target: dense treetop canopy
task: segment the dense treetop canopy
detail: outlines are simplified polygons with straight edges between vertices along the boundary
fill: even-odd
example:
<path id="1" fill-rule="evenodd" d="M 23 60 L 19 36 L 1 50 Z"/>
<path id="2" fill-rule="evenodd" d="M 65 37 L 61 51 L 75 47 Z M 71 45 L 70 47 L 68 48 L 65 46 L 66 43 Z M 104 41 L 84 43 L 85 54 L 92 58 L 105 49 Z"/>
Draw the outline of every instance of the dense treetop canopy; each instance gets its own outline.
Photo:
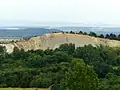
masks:
<path id="1" fill-rule="evenodd" d="M 17 49 L 19 48 L 14 48 L 14 49 L 13 53 L 9 54 L 6 51 L 5 47 L 0 47 L 0 87 L 23 87 L 21 88 L 32 87 L 45 88 L 52 87 L 52 90 L 119 90 L 120 86 L 119 81 L 120 83 L 120 48 L 113 48 L 106 46 L 102 46 L 102 45 L 94 47 L 91 45 L 86 45 L 83 47 L 77 47 L 76 49 L 74 44 L 63 44 L 58 48 L 54 50 L 46 49 L 48 50 L 38 50 L 34 51 L 32 50 L 25 52 L 22 48 L 22 50 Z"/>

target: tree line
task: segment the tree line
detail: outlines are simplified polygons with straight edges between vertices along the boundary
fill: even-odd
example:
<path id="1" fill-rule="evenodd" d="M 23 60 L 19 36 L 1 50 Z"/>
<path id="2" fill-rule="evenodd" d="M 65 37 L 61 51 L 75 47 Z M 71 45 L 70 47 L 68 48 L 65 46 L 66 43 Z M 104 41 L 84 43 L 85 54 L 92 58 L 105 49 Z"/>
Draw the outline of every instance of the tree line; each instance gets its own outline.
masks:
<path id="1" fill-rule="evenodd" d="M 93 36 L 93 37 L 105 38 L 105 39 L 110 39 L 110 40 L 120 40 L 120 34 L 117 35 L 113 33 L 110 34 L 106 34 L 106 35 L 102 34 L 99 35 L 94 32 L 91 31 L 90 33 L 84 32 L 83 31 L 75 32 L 74 31 L 66 32 L 65 33 L 70 33 L 70 34 L 82 34 L 82 35 L 89 35 L 89 36 Z M 63 33 L 64 33 L 64 32 Z"/>
<path id="2" fill-rule="evenodd" d="M 120 48 L 114 48 L 106 46 L 99 45 L 99 46 L 94 47 L 91 45 L 86 45 L 83 47 L 79 47 L 75 48 L 75 44 L 64 44 L 60 45 L 60 47 L 55 49 L 55 50 L 50 49 L 42 50 L 30 50 L 25 52 L 22 48 L 20 51 L 16 46 L 14 49 L 13 53 L 9 54 L 6 52 L 6 48 L 1 46 L 0 47 L 0 88 L 14 87 L 27 88 L 31 87 L 32 88 L 46 88 L 51 87 L 52 90 L 119 90 L 120 86 Z"/>

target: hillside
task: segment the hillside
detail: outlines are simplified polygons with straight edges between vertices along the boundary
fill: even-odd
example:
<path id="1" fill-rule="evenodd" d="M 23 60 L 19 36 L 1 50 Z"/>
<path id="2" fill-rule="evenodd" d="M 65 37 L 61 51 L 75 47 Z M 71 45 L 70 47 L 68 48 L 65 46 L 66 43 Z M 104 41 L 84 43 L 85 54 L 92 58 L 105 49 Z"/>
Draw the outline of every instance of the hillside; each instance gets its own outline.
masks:
<path id="1" fill-rule="evenodd" d="M 13 90 L 15 86 L 16 88 L 14 89 L 18 90 L 23 88 L 26 90 L 29 88 L 38 90 L 44 88 L 43 90 L 47 90 L 51 88 L 53 89 L 51 90 L 119 90 L 120 86 L 119 81 L 120 83 L 120 48 L 115 48 L 120 46 L 119 45 L 119 41 L 113 41 L 105 39 L 96 38 L 88 36 L 75 34 L 65 34 L 59 33 L 55 34 L 48 34 L 44 35 L 44 36 L 31 38 L 30 40 L 18 42 L 16 43 L 2 44 L 6 46 L 9 51 L 7 52 L 12 52 L 12 50 L 16 45 L 19 49 L 24 48 L 26 51 L 25 53 L 23 50 L 16 50 L 9 54 L 5 51 L 5 47 L 0 47 L 0 88 L 5 88 L 12 87 L 9 89 Z M 53 48 L 60 46 L 58 49 L 54 50 L 35 50 L 40 48 L 42 48 L 40 49 Z M 97 45 L 102 43 L 104 45 L 108 45 L 113 47 L 100 46 L 94 47 L 97 43 Z M 59 45 L 63 43 L 76 43 L 72 44 L 67 44 Z M 78 46 L 84 46 L 82 47 L 75 48 L 75 45 Z M 27 51 L 29 49 L 33 49 L 36 51 Z M 91 45 L 86 45 L 88 44 L 93 44 Z"/>
<path id="2" fill-rule="evenodd" d="M 14 47 L 18 47 L 20 49 L 24 49 L 25 51 L 30 50 L 34 49 L 32 50 L 42 49 L 44 50 L 48 48 L 53 49 L 58 48 L 61 44 L 68 43 L 73 43 L 77 46 L 75 47 L 82 46 L 90 44 L 94 46 L 97 45 L 101 44 L 103 45 L 107 45 L 111 47 L 120 47 L 120 41 L 105 39 L 101 38 L 97 38 L 86 35 L 72 34 L 55 33 L 54 33 L 52 34 L 46 34 L 42 36 L 36 37 L 34 37 L 26 41 L 21 41 L 16 43 L 4 44 L 0 44 L 0 45 L 5 46 L 6 46 L 7 50 L 9 53 L 12 52 Z"/>

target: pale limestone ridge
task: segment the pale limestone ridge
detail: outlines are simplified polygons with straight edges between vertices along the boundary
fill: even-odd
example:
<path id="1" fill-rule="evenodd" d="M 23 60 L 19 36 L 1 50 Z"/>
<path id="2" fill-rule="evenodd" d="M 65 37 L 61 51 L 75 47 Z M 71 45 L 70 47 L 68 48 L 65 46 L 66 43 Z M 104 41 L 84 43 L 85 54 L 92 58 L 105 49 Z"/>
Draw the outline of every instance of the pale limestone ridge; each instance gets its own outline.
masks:
<path id="1" fill-rule="evenodd" d="M 120 41 L 105 39 L 101 38 L 97 38 L 86 35 L 73 34 L 61 33 L 55 33 L 51 34 L 46 34 L 42 36 L 34 37 L 26 41 L 21 41 L 16 43 L 4 44 L 4 46 L 8 49 L 6 50 L 10 53 L 12 52 L 14 47 L 18 47 L 20 49 L 24 49 L 25 51 L 32 50 L 42 49 L 44 50 L 50 48 L 48 49 L 53 49 L 57 48 L 62 44 L 68 43 L 72 43 L 76 45 L 76 47 L 81 46 L 87 45 L 90 44 L 94 46 L 102 44 L 102 45 L 106 45 L 112 47 L 120 47 Z"/>

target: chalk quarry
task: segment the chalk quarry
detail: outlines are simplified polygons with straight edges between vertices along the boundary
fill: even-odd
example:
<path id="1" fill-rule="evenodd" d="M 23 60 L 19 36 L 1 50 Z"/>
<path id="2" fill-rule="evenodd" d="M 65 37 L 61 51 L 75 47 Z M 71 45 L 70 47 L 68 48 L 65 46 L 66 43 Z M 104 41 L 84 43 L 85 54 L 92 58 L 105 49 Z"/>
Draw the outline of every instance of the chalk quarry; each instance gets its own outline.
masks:
<path id="1" fill-rule="evenodd" d="M 13 52 L 14 47 L 18 47 L 18 49 L 24 49 L 25 51 L 32 50 L 42 49 L 44 50 L 50 48 L 48 49 L 53 49 L 57 48 L 62 44 L 68 43 L 72 43 L 75 44 L 76 47 L 81 46 L 87 45 L 90 44 L 94 46 L 102 44 L 102 45 L 106 45 L 112 47 L 120 47 L 120 41 L 114 40 L 105 39 L 101 38 L 92 37 L 87 35 L 71 34 L 65 33 L 53 33 L 51 34 L 46 34 L 42 36 L 34 37 L 28 40 L 24 40 L 14 43 L 4 44 L 0 44 L 1 46 L 5 46 L 7 50 L 8 54 L 9 53 Z"/>

